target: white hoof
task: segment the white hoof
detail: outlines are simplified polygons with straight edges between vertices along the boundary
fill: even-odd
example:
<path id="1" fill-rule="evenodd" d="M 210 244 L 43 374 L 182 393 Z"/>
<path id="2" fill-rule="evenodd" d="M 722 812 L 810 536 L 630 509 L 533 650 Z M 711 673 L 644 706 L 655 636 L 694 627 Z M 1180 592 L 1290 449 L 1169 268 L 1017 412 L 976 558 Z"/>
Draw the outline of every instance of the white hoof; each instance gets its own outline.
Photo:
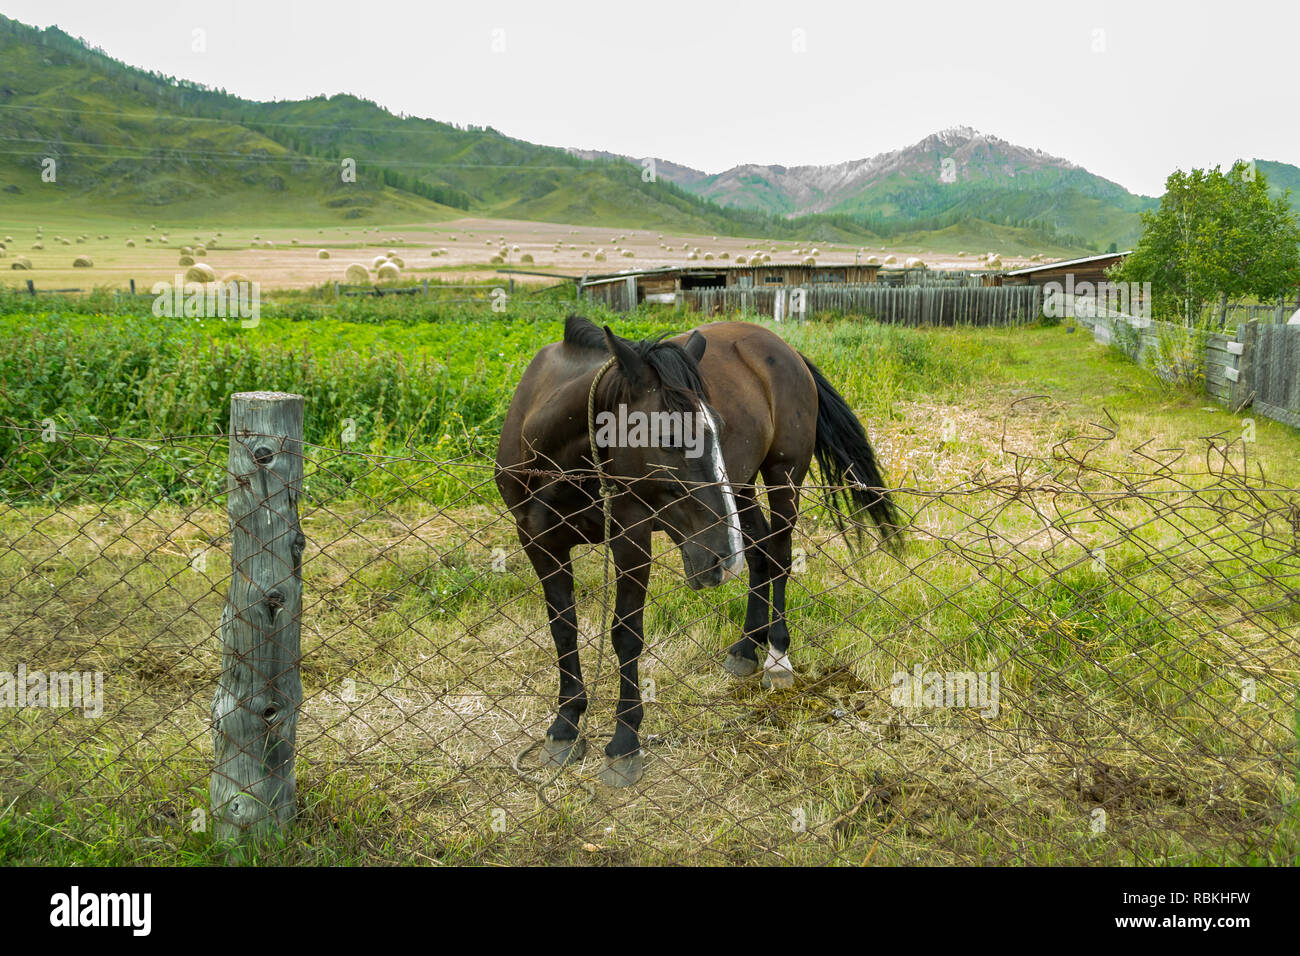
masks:
<path id="1" fill-rule="evenodd" d="M 792 665 L 787 655 L 776 651 L 769 647 L 768 653 L 764 666 L 764 673 L 761 684 L 764 688 L 775 689 L 786 689 L 794 686 L 794 674 Z"/>

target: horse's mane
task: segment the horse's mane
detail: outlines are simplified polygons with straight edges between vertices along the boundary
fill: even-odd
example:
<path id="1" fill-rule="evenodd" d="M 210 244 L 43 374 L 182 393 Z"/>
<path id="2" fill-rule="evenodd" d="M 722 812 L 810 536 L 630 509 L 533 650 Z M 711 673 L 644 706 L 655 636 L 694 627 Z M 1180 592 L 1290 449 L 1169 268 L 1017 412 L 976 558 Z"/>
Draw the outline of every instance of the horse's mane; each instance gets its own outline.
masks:
<path id="1" fill-rule="evenodd" d="M 625 340 L 637 355 L 656 372 L 663 389 L 665 404 L 670 411 L 695 412 L 700 401 L 708 402 L 708 392 L 696 362 L 680 345 L 664 340 L 669 333 L 665 333 L 653 339 L 639 340 Z M 609 354 L 603 330 L 583 316 L 572 314 L 565 320 L 564 343 Z M 606 376 L 601 389 L 613 389 L 612 397 L 615 402 L 628 400 L 630 386 L 625 376 L 615 366 Z"/>

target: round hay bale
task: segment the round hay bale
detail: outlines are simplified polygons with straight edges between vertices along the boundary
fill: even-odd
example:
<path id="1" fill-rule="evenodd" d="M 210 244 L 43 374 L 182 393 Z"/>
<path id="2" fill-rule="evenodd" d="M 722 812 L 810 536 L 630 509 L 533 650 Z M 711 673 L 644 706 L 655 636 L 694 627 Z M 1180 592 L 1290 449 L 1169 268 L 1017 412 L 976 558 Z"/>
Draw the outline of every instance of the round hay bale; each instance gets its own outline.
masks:
<path id="1" fill-rule="evenodd" d="M 193 247 L 189 246 L 182 246 L 180 250 L 180 256 L 190 256 L 194 255 L 194 251 Z"/>
<path id="2" fill-rule="evenodd" d="M 32 270 L 32 265 L 30 261 L 27 257 L 19 255 L 11 265 L 11 270 Z"/>
<path id="3" fill-rule="evenodd" d="M 734 260 L 737 265 L 743 265 L 747 264 L 747 260 L 745 256 L 741 255 L 737 255 Z"/>
<path id="4" fill-rule="evenodd" d="M 222 277 L 221 281 L 225 284 L 242 284 L 251 282 L 246 275 L 236 272 L 231 272 Z"/>
<path id="5" fill-rule="evenodd" d="M 274 248 L 274 241 L 270 240 L 265 240 L 265 248 Z"/>
<path id="6" fill-rule="evenodd" d="M 712 261 L 714 257 L 712 253 L 705 253 L 703 257 L 705 261 Z"/>
<path id="7" fill-rule="evenodd" d="M 805 266 L 815 266 L 816 262 L 815 258 L 811 256 L 807 256 L 802 259 L 801 264 Z"/>
<path id="8" fill-rule="evenodd" d="M 523 254 L 520 259 L 521 264 L 533 264 L 535 260 L 531 254 Z"/>
<path id="9" fill-rule="evenodd" d="M 628 249 L 624 249 L 621 253 L 622 256 L 628 258 L 633 258 L 635 254 L 633 250 Z"/>
<path id="10" fill-rule="evenodd" d="M 169 241 L 167 236 L 164 235 L 159 237 L 159 241 L 161 244 L 165 244 Z"/>
<path id="11" fill-rule="evenodd" d="M 905 262 L 905 267 L 910 269 L 913 268 L 926 268 L 924 261 L 917 257 L 909 257 Z"/>
<path id="12" fill-rule="evenodd" d="M 194 248 L 192 253 L 196 258 L 200 258 L 206 255 L 208 250 L 203 245 L 199 245 Z"/>
<path id="13" fill-rule="evenodd" d="M 39 241 L 32 243 L 31 250 L 43 250 L 44 248 L 43 243 Z"/>
<path id="14" fill-rule="evenodd" d="M 321 260 L 327 260 L 330 258 L 330 254 L 328 250 L 324 249 L 319 249 L 317 253 L 317 258 Z"/>
<path id="15" fill-rule="evenodd" d="M 72 245 L 72 241 L 65 238 L 61 238 L 60 240 L 63 245 L 68 246 Z"/>
<path id="16" fill-rule="evenodd" d="M 504 264 L 504 258 L 499 255 L 493 255 L 490 260 L 490 264 L 499 265 Z"/>
<path id="17" fill-rule="evenodd" d="M 297 246 L 295 245 L 299 245 L 299 240 L 296 238 L 291 238 L 291 244 Z"/>
<path id="18" fill-rule="evenodd" d="M 724 251 L 719 255 L 719 259 L 725 260 L 730 259 L 730 253 Z"/>
<path id="19" fill-rule="evenodd" d="M 86 241 L 85 237 L 77 237 L 76 242 L 76 243 L 81 244 L 82 244 Z"/>
<path id="20" fill-rule="evenodd" d="M 595 261 L 605 261 L 606 257 L 605 253 L 599 251 L 595 253 L 593 257 Z"/>
<path id="21" fill-rule="evenodd" d="M 184 280 L 187 282 L 208 283 L 216 281 L 217 277 L 213 268 L 205 263 L 196 263 L 187 269 L 184 275 Z"/>
<path id="22" fill-rule="evenodd" d="M 401 270 L 394 262 L 386 261 L 377 269 L 377 276 L 380 280 L 400 278 Z"/>
<path id="23" fill-rule="evenodd" d="M 361 284 L 368 283 L 370 279 L 369 272 L 365 265 L 358 263 L 350 263 L 346 268 L 344 272 L 344 281 L 351 284 Z"/>
<path id="24" fill-rule="evenodd" d="M 698 255 L 694 250 L 688 253 L 686 258 L 691 261 L 696 260 L 700 257 Z"/>
<path id="25" fill-rule="evenodd" d="M 178 266 L 191 266 L 195 264 L 195 258 L 191 255 L 180 255 L 178 262 Z"/>
<path id="26" fill-rule="evenodd" d="M 876 256 L 873 255 L 866 258 L 865 263 L 869 265 L 879 265 L 881 260 Z"/>
<path id="27" fill-rule="evenodd" d="M 382 265 L 388 261 L 387 257 L 384 255 L 373 257 L 370 268 L 376 270 Z"/>
<path id="28" fill-rule="evenodd" d="M 585 258 L 589 258 L 592 256 L 591 255 L 590 251 L 583 251 L 581 257 L 585 259 Z"/>
<path id="29" fill-rule="evenodd" d="M 1000 256 L 996 256 L 991 259 L 987 260 L 987 265 L 991 268 L 997 269 L 1002 268 L 1003 262 Z"/>
<path id="30" fill-rule="evenodd" d="M 126 247 L 130 248 L 134 248 L 136 244 L 133 239 L 128 239 L 125 243 Z"/>
<path id="31" fill-rule="evenodd" d="M 73 268 L 93 268 L 93 261 L 91 257 L 85 254 L 82 254 L 75 257 L 73 264 Z"/>
<path id="32" fill-rule="evenodd" d="M 888 255 L 884 260 L 884 264 L 891 265 L 896 263 L 897 261 L 896 257 L 892 255 Z"/>
<path id="33" fill-rule="evenodd" d="M 399 269 L 405 269 L 405 264 L 404 259 L 399 256 L 393 255 L 389 255 L 388 261 L 397 265 Z"/>

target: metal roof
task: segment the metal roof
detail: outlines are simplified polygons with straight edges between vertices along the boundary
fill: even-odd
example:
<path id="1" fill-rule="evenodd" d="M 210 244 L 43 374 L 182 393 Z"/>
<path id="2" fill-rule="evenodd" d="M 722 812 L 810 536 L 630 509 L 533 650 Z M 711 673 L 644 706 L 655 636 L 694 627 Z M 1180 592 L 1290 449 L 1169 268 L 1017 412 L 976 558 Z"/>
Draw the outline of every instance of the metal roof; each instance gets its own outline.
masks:
<path id="1" fill-rule="evenodd" d="M 1112 259 L 1122 257 L 1130 254 L 1132 250 L 1128 250 L 1121 252 L 1107 253 L 1068 260 L 1062 260 L 1000 273 L 1005 276 L 1022 275 L 1049 269 L 1054 269 L 1067 266 L 1079 265 L 1106 259 Z"/>

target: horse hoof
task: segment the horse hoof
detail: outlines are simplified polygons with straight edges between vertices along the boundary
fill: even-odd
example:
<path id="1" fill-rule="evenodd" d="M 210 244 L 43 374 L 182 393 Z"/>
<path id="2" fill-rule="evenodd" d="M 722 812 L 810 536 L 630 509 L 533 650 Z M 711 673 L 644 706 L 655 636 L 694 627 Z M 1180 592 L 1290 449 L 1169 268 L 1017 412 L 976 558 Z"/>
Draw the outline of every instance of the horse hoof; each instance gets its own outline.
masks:
<path id="1" fill-rule="evenodd" d="M 724 669 L 736 677 L 748 677 L 757 671 L 759 666 L 756 660 L 740 656 L 733 653 L 728 653 L 724 665 Z"/>
<path id="2" fill-rule="evenodd" d="M 764 689 L 788 689 L 794 687 L 794 675 L 792 671 L 783 669 L 765 669 L 761 684 Z"/>
<path id="3" fill-rule="evenodd" d="M 585 741 L 581 738 L 576 738 L 572 740 L 557 740 L 547 735 L 544 744 L 541 760 L 543 766 L 550 768 L 558 768 L 582 759 L 585 753 Z"/>
<path id="4" fill-rule="evenodd" d="M 621 788 L 634 785 L 641 779 L 644 771 L 644 760 L 642 752 L 639 750 L 631 754 L 619 757 L 606 757 L 603 768 L 600 773 L 600 780 L 606 786 L 612 788 Z"/>

